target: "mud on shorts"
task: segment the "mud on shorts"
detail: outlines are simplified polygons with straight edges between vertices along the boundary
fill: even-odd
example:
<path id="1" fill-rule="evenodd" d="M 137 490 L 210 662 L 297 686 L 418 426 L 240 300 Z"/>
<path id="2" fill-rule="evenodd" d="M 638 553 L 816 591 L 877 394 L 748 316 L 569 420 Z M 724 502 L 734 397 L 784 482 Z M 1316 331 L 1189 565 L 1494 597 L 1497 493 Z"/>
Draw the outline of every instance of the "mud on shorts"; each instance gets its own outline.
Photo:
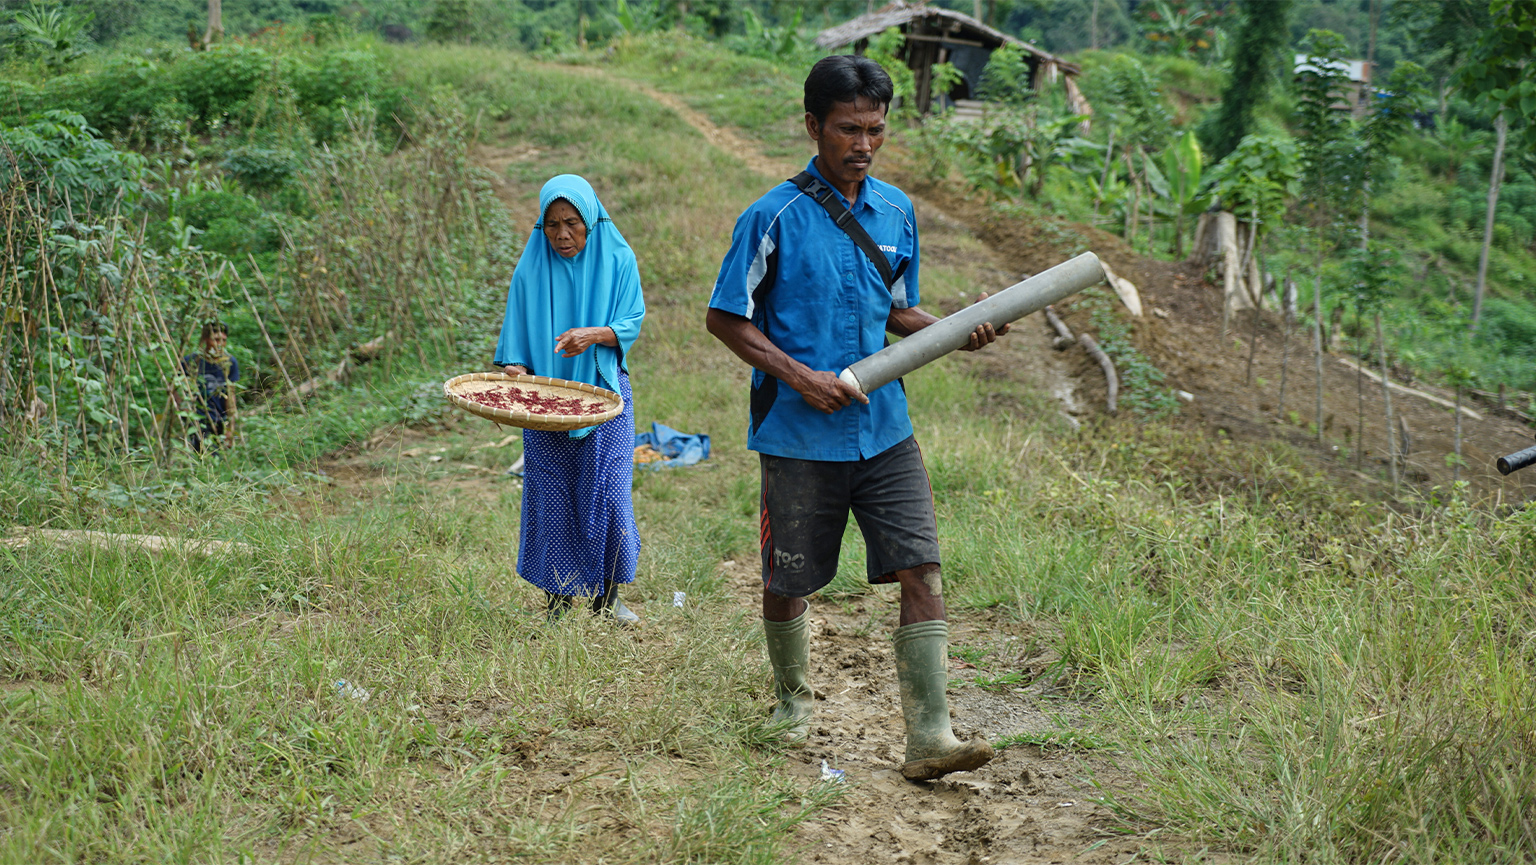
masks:
<path id="1" fill-rule="evenodd" d="M 897 582 L 895 573 L 927 563 L 940 563 L 935 514 L 930 483 L 915 437 L 909 437 L 872 458 L 855 461 L 817 461 L 760 455 L 762 483 L 760 543 L 764 585 L 776 595 L 793 598 L 806 597 L 825 587 L 834 578 L 848 514 L 851 509 L 867 545 L 867 571 L 870 584 Z"/>

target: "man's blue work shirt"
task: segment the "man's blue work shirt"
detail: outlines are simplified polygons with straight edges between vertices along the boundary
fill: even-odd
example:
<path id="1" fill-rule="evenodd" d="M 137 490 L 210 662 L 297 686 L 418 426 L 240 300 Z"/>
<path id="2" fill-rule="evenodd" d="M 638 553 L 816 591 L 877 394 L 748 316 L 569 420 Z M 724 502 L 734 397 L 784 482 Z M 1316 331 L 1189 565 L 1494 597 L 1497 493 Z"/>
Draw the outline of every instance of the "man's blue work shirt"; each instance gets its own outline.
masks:
<path id="1" fill-rule="evenodd" d="M 786 354 L 813 369 L 837 373 L 855 361 L 879 351 L 885 344 L 886 326 L 892 307 L 904 308 L 918 304 L 919 252 L 914 210 L 908 197 L 895 186 L 866 176 L 852 208 L 853 215 L 888 258 L 897 279 L 888 291 L 875 265 L 833 221 L 823 206 L 786 181 L 775 187 L 739 216 L 709 306 L 747 318 Z M 874 390 L 867 405 L 856 402 L 829 415 L 810 406 L 794 389 L 754 369 L 748 448 L 768 455 L 821 461 L 854 461 L 875 456 L 912 435 L 905 394 L 899 382 Z M 813 159 L 807 171 L 825 182 Z M 833 192 L 845 207 L 847 199 Z"/>

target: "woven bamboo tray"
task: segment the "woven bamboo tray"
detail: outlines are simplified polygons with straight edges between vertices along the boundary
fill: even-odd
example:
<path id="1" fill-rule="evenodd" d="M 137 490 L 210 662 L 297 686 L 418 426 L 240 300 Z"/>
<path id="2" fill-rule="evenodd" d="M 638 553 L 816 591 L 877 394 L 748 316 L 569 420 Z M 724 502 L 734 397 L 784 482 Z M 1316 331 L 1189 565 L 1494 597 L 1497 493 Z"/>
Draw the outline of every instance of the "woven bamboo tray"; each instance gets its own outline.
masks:
<path id="1" fill-rule="evenodd" d="M 468 412 L 503 425 L 543 431 L 565 431 L 598 425 L 621 414 L 624 406 L 622 397 L 618 394 L 589 384 L 537 375 L 515 375 L 503 373 L 470 373 L 452 378 L 444 383 L 445 396 L 456 406 Z M 531 413 L 525 410 L 500 408 L 475 401 L 472 397 L 478 393 L 502 389 L 507 385 L 515 385 L 521 390 L 534 392 L 542 396 L 591 400 L 595 397 L 608 405 L 600 414 L 583 415 Z"/>

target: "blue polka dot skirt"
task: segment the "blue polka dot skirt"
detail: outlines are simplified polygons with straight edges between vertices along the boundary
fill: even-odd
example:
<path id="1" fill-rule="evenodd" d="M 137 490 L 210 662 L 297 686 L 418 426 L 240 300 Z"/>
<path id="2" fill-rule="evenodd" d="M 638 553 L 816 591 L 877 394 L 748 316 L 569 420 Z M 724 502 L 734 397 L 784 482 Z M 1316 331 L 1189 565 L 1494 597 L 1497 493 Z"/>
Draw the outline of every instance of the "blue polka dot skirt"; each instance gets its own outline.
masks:
<path id="1" fill-rule="evenodd" d="M 550 593 L 572 596 L 592 596 L 602 592 L 606 582 L 629 583 L 634 580 L 641 546 L 632 503 L 634 413 L 629 376 L 620 371 L 620 391 L 626 403 L 621 414 L 600 425 L 584 438 L 571 438 L 566 432 L 523 430 L 524 480 L 517 572 L 524 580 Z"/>

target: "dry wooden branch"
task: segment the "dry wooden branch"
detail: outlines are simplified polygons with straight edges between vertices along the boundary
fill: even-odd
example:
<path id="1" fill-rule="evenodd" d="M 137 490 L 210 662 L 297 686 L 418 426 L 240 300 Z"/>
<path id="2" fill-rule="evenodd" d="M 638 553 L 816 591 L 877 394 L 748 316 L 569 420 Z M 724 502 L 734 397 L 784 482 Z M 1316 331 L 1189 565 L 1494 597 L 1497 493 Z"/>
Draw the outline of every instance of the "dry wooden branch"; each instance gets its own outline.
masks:
<path id="1" fill-rule="evenodd" d="M 1052 306 L 1047 306 L 1044 311 L 1047 320 L 1058 335 L 1053 341 L 1053 347 L 1059 351 L 1076 341 L 1072 333 L 1056 313 Z"/>
<path id="2" fill-rule="evenodd" d="M 1099 347 L 1094 339 L 1086 333 L 1078 335 L 1078 341 L 1085 349 L 1099 364 L 1105 375 L 1107 384 L 1107 411 L 1111 414 L 1117 413 L 1118 390 L 1119 386 L 1118 377 L 1112 361 Z"/>
<path id="3" fill-rule="evenodd" d="M 298 385 L 295 389 L 295 393 L 299 396 L 306 396 L 317 391 L 323 384 L 339 382 L 348 372 L 350 367 L 349 359 L 344 358 L 335 369 L 322 376 L 317 376 Z"/>
<path id="4" fill-rule="evenodd" d="M 1114 415 L 1117 411 L 1119 381 L 1112 360 L 1102 350 L 1093 338 L 1086 333 L 1077 336 L 1075 340 L 1072 333 L 1050 305 L 1044 311 L 1048 322 L 1057 334 L 1052 346 L 1060 350 L 1074 341 L 1081 345 L 1099 364 L 1105 375 L 1107 384 L 1107 411 Z"/>
<path id="5" fill-rule="evenodd" d="M 1455 410 L 1458 408 L 1455 403 L 1422 391 L 1410 388 L 1394 382 L 1389 382 L 1390 387 L 1394 391 L 1419 398 L 1441 406 Z M 1334 358 L 1340 363 L 1350 369 L 1361 373 L 1374 382 L 1380 384 L 1382 380 L 1379 375 L 1345 358 Z M 1482 414 L 1466 407 L 1460 407 L 1460 413 L 1470 419 L 1480 421 L 1484 419 Z"/>
<path id="6" fill-rule="evenodd" d="M 47 541 L 60 546 L 81 544 L 133 548 L 146 552 L 176 552 L 185 554 L 212 555 L 226 553 L 250 553 L 255 550 L 250 545 L 238 542 L 178 538 L 154 535 L 124 534 L 85 530 L 67 530 L 27 527 L 12 527 L 9 537 L 0 540 L 0 547 L 15 549 L 27 548 L 35 540 Z"/>
<path id="7" fill-rule="evenodd" d="M 1374 318 L 1381 373 L 1380 378 L 1383 390 L 1387 435 L 1389 442 L 1388 454 L 1389 460 L 1389 470 L 1394 490 L 1398 488 L 1399 480 L 1398 466 L 1399 450 L 1394 428 L 1394 418 L 1387 358 L 1387 350 L 1384 340 L 1380 311 L 1376 311 Z"/>

